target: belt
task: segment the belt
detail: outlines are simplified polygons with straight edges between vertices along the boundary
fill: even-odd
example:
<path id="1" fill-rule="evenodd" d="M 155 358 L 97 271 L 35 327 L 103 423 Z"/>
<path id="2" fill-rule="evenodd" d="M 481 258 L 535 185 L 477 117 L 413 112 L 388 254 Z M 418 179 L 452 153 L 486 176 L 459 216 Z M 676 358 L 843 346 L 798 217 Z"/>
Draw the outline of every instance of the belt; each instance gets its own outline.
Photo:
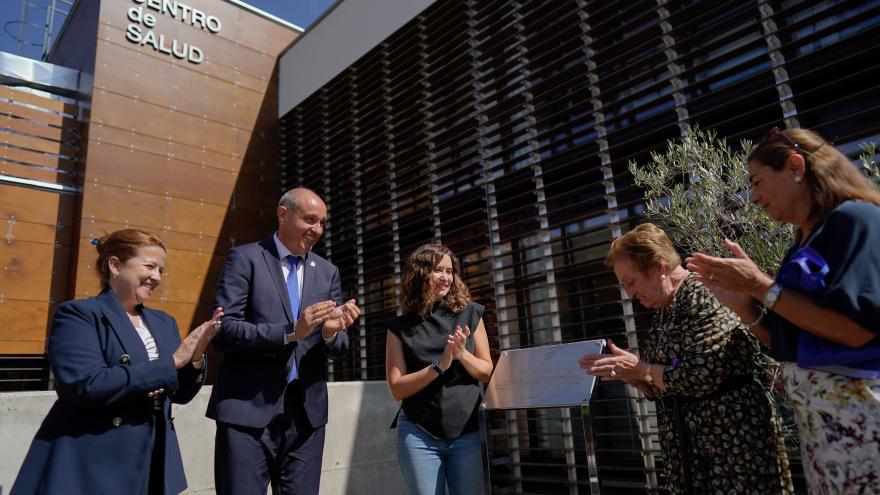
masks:
<path id="1" fill-rule="evenodd" d="M 671 395 L 660 397 L 657 401 L 665 408 L 672 409 L 677 401 L 679 406 L 683 406 L 695 402 L 707 400 L 714 400 L 725 394 L 735 391 L 749 384 L 754 382 L 754 376 L 750 374 L 745 375 L 738 375 L 724 379 L 718 389 L 709 394 L 697 397 L 695 396 Z"/>
<path id="2" fill-rule="evenodd" d="M 662 397 L 658 401 L 664 409 L 672 410 L 673 416 L 673 424 L 678 440 L 680 452 L 684 456 L 688 456 L 690 449 L 690 439 L 684 424 L 683 409 L 688 404 L 705 400 L 713 400 L 724 394 L 740 389 L 754 381 L 753 375 L 738 375 L 724 379 L 718 389 L 711 393 L 700 397 L 673 395 Z M 690 481 L 692 476 L 690 464 L 683 460 L 682 471 L 683 494 L 691 495 Z"/>
<path id="3" fill-rule="evenodd" d="M 164 389 L 160 389 L 147 393 L 147 397 L 152 399 L 152 404 L 154 412 L 159 412 L 163 411 L 164 401 L 165 397 L 165 393 Z"/>

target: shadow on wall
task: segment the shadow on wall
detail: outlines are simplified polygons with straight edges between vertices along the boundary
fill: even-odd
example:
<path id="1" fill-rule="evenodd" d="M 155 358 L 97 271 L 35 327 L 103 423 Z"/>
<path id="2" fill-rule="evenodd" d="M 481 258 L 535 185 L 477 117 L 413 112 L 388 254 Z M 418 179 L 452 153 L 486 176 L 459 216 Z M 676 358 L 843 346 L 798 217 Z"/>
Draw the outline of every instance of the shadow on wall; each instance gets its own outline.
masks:
<path id="1" fill-rule="evenodd" d="M 332 382 L 331 386 L 329 421 L 327 428 L 321 485 L 321 494 L 372 495 L 380 492 L 386 495 L 403 494 L 404 488 L 397 460 L 395 431 L 388 428 L 398 408 L 398 403 L 392 400 L 384 381 Z"/>
<path id="2" fill-rule="evenodd" d="M 227 210 L 214 247 L 213 254 L 199 297 L 199 302 L 195 309 L 191 320 L 194 326 L 210 318 L 212 312 L 217 281 L 227 255 L 232 247 L 260 240 L 269 236 L 277 229 L 275 210 L 280 194 L 280 139 L 277 115 L 277 64 L 257 114 L 253 133 L 239 129 L 235 132 L 237 150 L 243 150 L 242 162 L 234 188 L 230 195 Z M 220 356 L 212 347 L 209 351 L 210 365 L 207 383 L 214 383 Z"/>
<path id="3" fill-rule="evenodd" d="M 324 456 L 321 494 L 371 495 L 380 492 L 386 495 L 403 495 L 404 489 L 396 457 L 393 430 L 387 429 L 391 418 L 397 409 L 397 403 L 391 400 L 384 381 L 329 383 L 330 412 Z M 16 392 L 0 394 L 0 435 L 6 448 L 0 450 L 0 495 L 8 494 L 35 433 L 56 397 L 55 392 Z M 215 424 L 203 416 L 211 389 L 205 386 L 190 404 L 174 407 L 175 422 L 189 487 L 185 494 L 213 494 L 213 464 Z"/>

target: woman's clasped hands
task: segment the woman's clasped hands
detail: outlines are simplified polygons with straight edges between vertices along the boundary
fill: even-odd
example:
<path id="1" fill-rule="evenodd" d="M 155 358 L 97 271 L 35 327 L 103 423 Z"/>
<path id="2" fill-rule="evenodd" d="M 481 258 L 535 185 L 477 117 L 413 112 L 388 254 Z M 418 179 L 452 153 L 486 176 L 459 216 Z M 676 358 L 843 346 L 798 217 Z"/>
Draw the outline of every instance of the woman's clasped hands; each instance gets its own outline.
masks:
<path id="1" fill-rule="evenodd" d="M 448 335 L 445 349 L 438 362 L 439 366 L 445 371 L 451 366 L 453 359 L 460 360 L 468 351 L 466 347 L 467 340 L 471 334 L 470 328 L 466 324 L 464 327 L 456 326 L 454 334 Z"/>
<path id="2" fill-rule="evenodd" d="M 578 361 L 581 368 L 590 374 L 599 377 L 604 381 L 615 380 L 620 380 L 631 384 L 639 380 L 645 372 L 642 364 L 637 356 L 629 352 L 619 348 L 609 339 L 607 343 L 611 354 L 586 354 Z"/>

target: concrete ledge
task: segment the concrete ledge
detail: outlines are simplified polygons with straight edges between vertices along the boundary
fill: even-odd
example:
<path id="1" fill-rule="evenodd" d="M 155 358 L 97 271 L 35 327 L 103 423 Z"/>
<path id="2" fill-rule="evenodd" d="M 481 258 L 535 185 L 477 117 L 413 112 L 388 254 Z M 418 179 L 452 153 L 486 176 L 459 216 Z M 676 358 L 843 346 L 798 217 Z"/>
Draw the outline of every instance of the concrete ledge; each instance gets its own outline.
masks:
<path id="1" fill-rule="evenodd" d="M 329 411 L 321 486 L 321 494 L 367 495 L 381 492 L 388 495 L 404 494 L 403 484 L 397 462 L 394 431 L 388 428 L 399 405 L 390 398 L 384 381 L 329 383 Z M 56 397 L 55 392 L 23 392 L 19 393 L 0 393 L 0 478 L 0 495 L 8 494 L 35 433 Z M 189 488 L 185 494 L 213 494 L 213 463 L 215 423 L 204 416 L 211 388 L 206 386 L 190 404 L 174 407 L 175 422 L 181 446 Z"/>

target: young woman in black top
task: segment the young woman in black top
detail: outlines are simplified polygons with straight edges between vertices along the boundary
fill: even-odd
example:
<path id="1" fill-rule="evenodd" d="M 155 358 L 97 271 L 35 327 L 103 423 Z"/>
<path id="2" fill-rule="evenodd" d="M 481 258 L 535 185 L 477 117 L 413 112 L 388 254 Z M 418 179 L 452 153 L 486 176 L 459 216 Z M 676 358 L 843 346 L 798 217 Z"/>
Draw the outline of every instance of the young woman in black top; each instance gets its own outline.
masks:
<path id="1" fill-rule="evenodd" d="M 460 278 L 460 264 L 454 254 L 443 245 L 427 244 L 416 249 L 409 258 L 405 268 L 400 297 L 402 315 L 389 322 L 386 340 L 386 378 L 392 397 L 403 402 L 395 422 L 398 435 L 398 458 L 408 494 L 443 495 L 447 484 L 451 495 L 483 493 L 482 456 L 477 412 L 481 394 L 480 382 L 488 382 L 493 369 L 485 327 L 481 317 L 485 307 L 471 301 L 467 287 Z"/>

